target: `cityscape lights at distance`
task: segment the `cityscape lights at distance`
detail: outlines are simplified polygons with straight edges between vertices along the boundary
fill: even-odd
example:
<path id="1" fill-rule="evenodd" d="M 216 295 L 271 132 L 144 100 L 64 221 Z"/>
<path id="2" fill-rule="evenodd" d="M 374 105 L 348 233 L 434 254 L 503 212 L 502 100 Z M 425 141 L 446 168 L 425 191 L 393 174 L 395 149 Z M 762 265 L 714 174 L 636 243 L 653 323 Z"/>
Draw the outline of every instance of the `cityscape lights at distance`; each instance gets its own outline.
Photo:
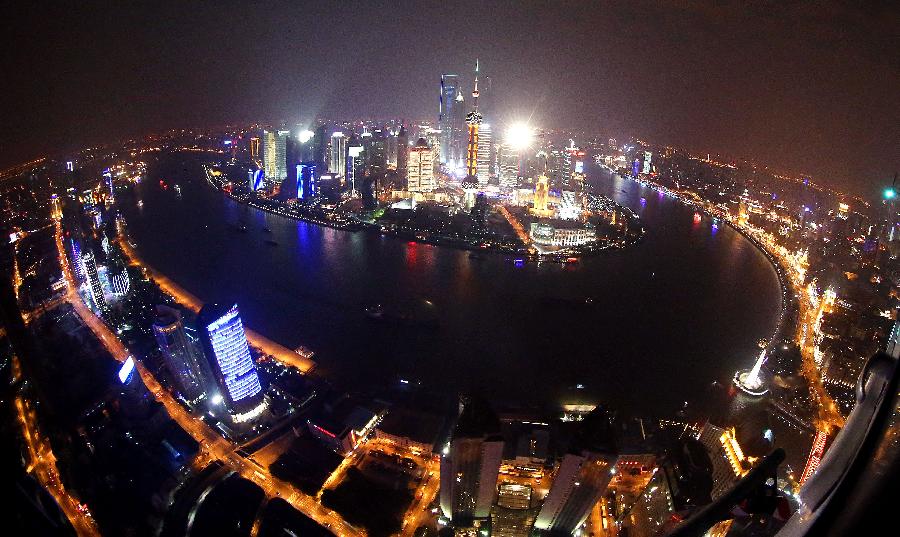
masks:
<path id="1" fill-rule="evenodd" d="M 517 123 L 510 126 L 505 133 L 505 142 L 515 149 L 524 149 L 529 147 L 532 143 L 534 135 L 534 129 L 525 123 Z"/>

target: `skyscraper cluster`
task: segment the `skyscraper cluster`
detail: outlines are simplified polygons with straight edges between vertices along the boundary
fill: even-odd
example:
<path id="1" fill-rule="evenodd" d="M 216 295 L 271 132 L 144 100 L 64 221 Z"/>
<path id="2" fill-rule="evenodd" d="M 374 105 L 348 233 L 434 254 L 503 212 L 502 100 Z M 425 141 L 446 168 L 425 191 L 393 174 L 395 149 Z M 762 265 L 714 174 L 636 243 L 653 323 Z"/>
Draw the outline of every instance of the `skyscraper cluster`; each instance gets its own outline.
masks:
<path id="1" fill-rule="evenodd" d="M 179 390 L 185 398 L 196 403 L 205 397 L 212 406 L 220 397 L 234 422 L 249 421 L 263 411 L 266 405 L 263 391 L 249 347 L 237 305 L 206 304 L 197 315 L 197 338 L 189 335 L 178 311 L 165 306 L 159 306 L 153 329 L 164 363 Z"/>
<path id="2" fill-rule="evenodd" d="M 614 474 L 618 457 L 610 415 L 602 409 L 593 410 L 578 425 L 565 453 L 555 466 L 552 485 L 535 518 L 530 487 L 507 482 L 498 483 L 505 446 L 498 417 L 484 400 L 470 397 L 464 402 L 449 443 L 441 458 L 440 509 L 458 535 L 476 531 L 492 520 L 495 526 L 508 527 L 511 535 L 527 535 L 531 525 L 550 534 L 571 535 L 583 524 L 607 488 Z"/>

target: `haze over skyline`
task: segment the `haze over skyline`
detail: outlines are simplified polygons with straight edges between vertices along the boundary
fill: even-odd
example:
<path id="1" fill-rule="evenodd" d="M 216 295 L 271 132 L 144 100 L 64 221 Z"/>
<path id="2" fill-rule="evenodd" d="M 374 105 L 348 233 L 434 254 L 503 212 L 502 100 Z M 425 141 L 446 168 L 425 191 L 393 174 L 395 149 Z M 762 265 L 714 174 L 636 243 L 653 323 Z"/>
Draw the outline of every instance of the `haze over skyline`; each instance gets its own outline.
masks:
<path id="1" fill-rule="evenodd" d="M 696 2 L 522 3 L 417 2 L 316 4 L 235 2 L 180 5 L 134 4 L 111 6 L 88 2 L 77 7 L 15 5 L 6 22 L 2 113 L 6 127 L 0 135 L 0 166 L 9 166 L 38 156 L 173 128 L 255 122 L 296 122 L 316 115 L 345 118 L 363 117 L 436 118 L 439 76 L 446 71 L 463 75 L 468 85 L 476 56 L 492 84 L 494 107 L 486 120 L 501 123 L 532 117 L 535 124 L 616 135 L 634 135 L 656 142 L 750 158 L 794 172 L 806 172 L 822 183 L 871 197 L 891 178 L 900 160 L 900 61 L 896 34 L 900 10 L 888 1 L 862 9 L 845 2 L 706 6 Z"/>

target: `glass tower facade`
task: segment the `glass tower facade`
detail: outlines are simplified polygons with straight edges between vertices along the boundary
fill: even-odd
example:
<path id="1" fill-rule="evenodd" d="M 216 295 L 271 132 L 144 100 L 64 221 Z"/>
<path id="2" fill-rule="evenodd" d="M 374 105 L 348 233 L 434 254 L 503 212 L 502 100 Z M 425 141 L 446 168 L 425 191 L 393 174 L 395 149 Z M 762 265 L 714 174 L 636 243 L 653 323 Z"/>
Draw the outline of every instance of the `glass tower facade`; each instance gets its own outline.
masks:
<path id="1" fill-rule="evenodd" d="M 244 413 L 257 407 L 263 400 L 262 388 L 252 359 L 237 305 L 233 305 L 229 308 L 214 304 L 204 305 L 198 317 L 198 321 L 205 352 L 214 372 L 230 411 L 237 414 Z"/>

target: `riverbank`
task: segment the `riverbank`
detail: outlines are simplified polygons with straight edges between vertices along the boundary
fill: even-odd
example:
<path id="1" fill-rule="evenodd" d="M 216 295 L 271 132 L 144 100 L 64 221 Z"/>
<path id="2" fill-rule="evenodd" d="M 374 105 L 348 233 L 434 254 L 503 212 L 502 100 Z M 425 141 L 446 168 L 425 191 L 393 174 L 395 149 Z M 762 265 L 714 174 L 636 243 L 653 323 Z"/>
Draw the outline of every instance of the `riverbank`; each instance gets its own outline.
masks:
<path id="1" fill-rule="evenodd" d="M 120 235 L 118 242 L 123 252 L 133 266 L 139 267 L 149 278 L 153 279 L 163 292 L 171 296 L 180 304 L 196 313 L 200 310 L 204 302 L 194 295 L 163 274 L 155 270 L 140 258 L 135 248 L 126 235 Z M 249 343 L 280 362 L 296 368 L 304 373 L 309 373 L 315 368 L 316 364 L 309 355 L 301 354 L 273 341 L 250 329 L 245 326 L 245 331 Z"/>
<path id="2" fill-rule="evenodd" d="M 442 246 L 467 251 L 496 253 L 516 256 L 520 259 L 534 261 L 569 262 L 573 259 L 612 250 L 620 250 L 639 243 L 646 230 L 636 214 L 630 209 L 608 200 L 625 213 L 627 218 L 640 225 L 640 233 L 630 239 L 624 235 L 621 241 L 608 240 L 549 251 L 542 251 L 534 246 L 527 235 L 518 237 L 519 244 L 514 244 L 509 239 L 505 244 L 503 237 L 495 237 L 493 242 L 487 237 L 464 238 L 408 229 L 364 221 L 335 212 L 293 205 L 244 193 L 237 194 L 228 189 L 229 181 L 218 171 L 204 164 L 203 168 L 207 183 L 233 201 L 275 215 L 344 231 L 364 231 L 418 243 Z"/>
<path id="3" fill-rule="evenodd" d="M 687 206 L 699 211 L 706 216 L 723 222 L 746 239 L 759 251 L 766 257 L 777 276 L 781 293 L 781 307 L 776 325 L 767 341 L 766 354 L 770 353 L 778 340 L 784 337 L 787 327 L 785 323 L 791 308 L 799 308 L 799 304 L 792 294 L 793 285 L 789 278 L 788 273 L 791 269 L 783 263 L 775 253 L 769 251 L 763 243 L 724 215 L 712 212 L 701 203 L 683 196 L 661 185 L 627 176 L 623 176 L 611 169 L 604 167 L 611 173 L 621 178 L 630 180 L 643 186 L 653 189 L 677 200 Z M 792 328 L 799 329 L 799 318 L 797 324 Z"/>

